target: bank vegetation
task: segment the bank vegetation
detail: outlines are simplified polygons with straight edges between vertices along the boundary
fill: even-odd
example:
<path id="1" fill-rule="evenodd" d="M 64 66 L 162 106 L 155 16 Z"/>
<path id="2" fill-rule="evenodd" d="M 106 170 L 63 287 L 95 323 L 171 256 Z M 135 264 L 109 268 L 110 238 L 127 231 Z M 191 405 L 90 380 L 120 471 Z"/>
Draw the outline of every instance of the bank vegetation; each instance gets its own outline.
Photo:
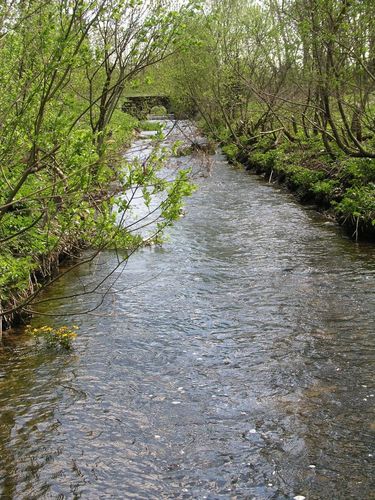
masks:
<path id="1" fill-rule="evenodd" d="M 286 182 L 302 201 L 314 202 L 347 227 L 355 239 L 374 236 L 375 227 L 375 3 L 371 0 L 265 0 L 261 2 L 249 0 L 213 0 L 204 3 L 204 10 L 191 19 L 189 28 L 196 41 L 183 56 L 166 61 L 157 68 L 157 80 L 153 70 L 149 71 L 151 80 L 171 91 L 176 110 L 198 116 L 201 126 L 220 143 L 231 161 L 242 163 L 248 168 L 264 174 L 267 179 Z"/>
<path id="2" fill-rule="evenodd" d="M 20 314 L 33 313 L 33 305 L 43 289 L 59 277 L 58 263 L 64 258 L 78 255 L 83 247 L 92 249 L 82 260 L 89 260 L 106 247 L 132 249 L 144 243 L 127 218 L 133 198 L 140 196 L 147 202 L 152 194 L 159 193 L 163 201 L 159 209 L 155 239 L 177 216 L 182 197 L 189 190 L 183 172 L 172 182 L 167 182 L 158 174 L 163 164 L 163 154 L 155 152 L 142 162 L 126 162 L 121 154 L 131 139 L 138 124 L 136 119 L 120 110 L 123 97 L 139 74 L 182 49 L 189 40 L 189 34 L 184 32 L 185 19 L 195 8 L 194 2 L 175 8 L 174 2 L 167 0 L 39 0 L 4 0 L 0 6 L 0 328 L 9 326 Z M 115 195 L 131 191 L 131 199 Z"/>

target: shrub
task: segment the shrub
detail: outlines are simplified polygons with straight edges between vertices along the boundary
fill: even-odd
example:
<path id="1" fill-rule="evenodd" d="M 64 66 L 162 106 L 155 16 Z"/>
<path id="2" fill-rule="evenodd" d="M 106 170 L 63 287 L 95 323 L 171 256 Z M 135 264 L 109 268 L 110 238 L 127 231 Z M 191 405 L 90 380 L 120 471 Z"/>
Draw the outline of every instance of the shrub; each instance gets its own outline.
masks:
<path id="1" fill-rule="evenodd" d="M 6 253 L 1 255 L 0 256 L 0 288 L 2 292 L 1 299 L 4 300 L 8 299 L 11 292 L 21 292 L 29 287 L 30 274 L 36 267 L 36 263 L 29 257 L 17 257 Z"/>
<path id="2" fill-rule="evenodd" d="M 167 115 L 167 110 L 164 106 L 160 105 L 156 105 L 151 108 L 150 113 L 152 115 L 163 116 Z"/>
<path id="3" fill-rule="evenodd" d="M 366 183 L 375 182 L 375 160 L 368 158 L 347 158 L 341 162 L 340 167 L 341 165 L 340 171 L 341 177 L 348 178 L 352 185 L 357 185 Z"/>
<path id="4" fill-rule="evenodd" d="M 311 189 L 313 185 L 319 181 L 324 179 L 325 173 L 321 171 L 311 170 L 301 166 L 295 165 L 289 165 L 286 170 L 288 172 L 290 180 L 293 186 L 297 188 L 302 187 L 306 189 Z"/>
<path id="5" fill-rule="evenodd" d="M 331 197 L 334 195 L 334 191 L 338 186 L 338 182 L 334 180 L 326 179 L 315 182 L 312 186 L 311 189 L 315 194 L 320 195 L 327 198 Z"/>
<path id="6" fill-rule="evenodd" d="M 347 190 L 344 196 L 340 202 L 334 204 L 336 213 L 346 218 L 357 219 L 365 223 L 369 223 L 373 226 L 375 226 L 375 184 L 369 184 L 368 186 L 356 187 Z"/>
<path id="7" fill-rule="evenodd" d="M 230 144 L 223 146 L 222 149 L 223 153 L 227 156 L 229 160 L 234 160 L 239 152 L 239 149 L 236 144 L 230 143 Z"/>
<path id="8" fill-rule="evenodd" d="M 162 128 L 162 124 L 156 121 L 141 121 L 139 124 L 139 128 L 144 131 L 154 131 L 161 132 L 163 127 Z"/>

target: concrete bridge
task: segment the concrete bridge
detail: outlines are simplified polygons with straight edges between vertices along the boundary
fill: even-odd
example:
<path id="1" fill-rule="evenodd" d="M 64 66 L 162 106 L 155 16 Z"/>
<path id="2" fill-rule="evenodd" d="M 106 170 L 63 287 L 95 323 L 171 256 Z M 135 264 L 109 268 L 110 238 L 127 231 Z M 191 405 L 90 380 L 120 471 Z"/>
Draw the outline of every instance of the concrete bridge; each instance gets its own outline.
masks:
<path id="1" fill-rule="evenodd" d="M 132 115 L 140 119 L 145 119 L 151 111 L 153 107 L 158 106 L 163 106 L 166 110 L 169 115 L 172 112 L 170 100 L 168 96 L 162 95 L 141 95 L 137 96 L 125 96 L 125 100 L 122 107 L 123 111 Z"/>

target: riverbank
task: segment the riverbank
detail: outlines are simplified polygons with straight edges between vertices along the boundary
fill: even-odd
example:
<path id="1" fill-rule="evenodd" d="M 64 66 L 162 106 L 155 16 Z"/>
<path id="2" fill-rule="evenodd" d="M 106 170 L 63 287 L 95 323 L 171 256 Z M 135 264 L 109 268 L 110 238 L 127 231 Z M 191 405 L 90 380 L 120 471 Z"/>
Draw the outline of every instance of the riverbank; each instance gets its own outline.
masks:
<path id="1" fill-rule="evenodd" d="M 95 180 L 89 183 L 89 189 L 74 188 L 74 197 L 72 201 L 64 189 L 59 199 L 59 207 L 54 199 L 54 212 L 50 212 L 48 223 L 43 221 L 26 231 L 22 241 L 19 233 L 10 238 L 11 244 L 0 252 L 0 293 L 3 330 L 7 329 L 32 313 L 33 309 L 30 305 L 43 290 L 60 277 L 59 265 L 73 259 L 73 264 L 66 267 L 75 269 L 82 263 L 92 261 L 101 251 L 115 248 L 127 254 L 143 246 L 161 240 L 164 229 L 180 217 L 183 198 L 191 193 L 192 187 L 185 170 L 180 169 L 169 179 L 161 173 L 169 154 L 161 146 L 163 139 L 163 125 L 157 121 L 141 122 L 122 112 L 120 127 L 113 129 L 108 135 L 108 148 L 99 166 L 95 165 Z M 13 217 L 20 227 L 22 215 L 15 213 Z M 152 234 L 144 235 L 142 227 L 153 228 Z M 90 251 L 88 255 L 78 258 L 84 248 Z M 139 215 L 141 206 L 147 211 Z M 155 196 L 159 203 L 153 207 Z M 134 220 L 134 212 L 138 214 Z"/>
<path id="2" fill-rule="evenodd" d="M 80 185 L 68 185 L 65 174 L 70 166 L 64 164 L 61 168 L 60 182 L 56 185 L 47 187 L 41 195 L 44 207 L 50 201 L 45 214 L 32 196 L 26 197 L 14 205 L 2 224 L 0 233 L 4 242 L 0 251 L 0 310 L 3 314 L 0 329 L 4 331 L 18 323 L 30 314 L 27 309 L 27 305 L 33 297 L 57 275 L 60 265 L 72 258 L 76 258 L 87 245 L 94 243 L 93 218 L 97 219 L 102 207 L 112 195 L 114 185 L 120 181 L 120 166 L 123 150 L 127 148 L 137 133 L 139 121 L 124 113 L 115 115 L 114 124 L 108 136 L 105 155 L 100 161 L 100 165 L 95 167 L 101 175 L 95 180 L 90 169 L 84 164 L 88 163 L 83 141 L 78 155 L 68 160 L 82 166 L 80 172 L 81 177 Z M 41 216 L 37 223 L 28 228 L 28 220 L 40 212 Z M 85 177 L 91 177 L 85 183 Z M 22 232 L 22 226 L 27 229 Z"/>
<path id="3" fill-rule="evenodd" d="M 293 193 L 300 202 L 314 204 L 318 209 L 343 226 L 354 240 L 362 239 L 371 241 L 375 239 L 375 160 L 366 158 L 351 158 L 340 155 L 334 159 L 330 158 L 319 139 L 314 140 L 302 140 L 294 143 L 286 142 L 276 146 L 267 140 L 260 141 L 254 146 L 239 147 L 235 142 L 226 142 L 222 148 L 230 162 L 241 164 L 247 169 L 265 177 L 270 182 L 276 182 L 284 184 Z"/>

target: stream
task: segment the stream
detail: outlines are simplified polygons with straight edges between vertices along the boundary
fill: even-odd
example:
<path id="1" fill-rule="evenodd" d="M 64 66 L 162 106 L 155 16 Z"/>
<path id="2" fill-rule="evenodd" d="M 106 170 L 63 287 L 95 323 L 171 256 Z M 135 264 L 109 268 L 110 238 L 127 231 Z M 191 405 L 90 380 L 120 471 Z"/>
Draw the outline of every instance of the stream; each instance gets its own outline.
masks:
<path id="1" fill-rule="evenodd" d="M 47 304 L 49 313 L 73 314 L 64 318 L 36 318 L 33 324 L 51 323 L 76 324 L 81 328 L 71 353 L 33 348 L 33 339 L 16 333 L 5 337 L 0 359 L 0 499 L 7 499 L 240 499 L 370 499 L 374 493 L 374 413 L 375 247 L 365 243 L 356 244 L 310 207 L 301 207 L 288 192 L 229 164 L 219 152 L 203 159 L 196 155 L 171 159 L 175 167 L 194 165 L 197 190 L 187 201 L 186 214 L 170 230 L 167 243 L 138 251 L 113 274 L 113 288 L 105 293 L 102 306 L 82 316 L 74 313 L 86 307 L 92 295 Z M 72 294 L 105 276 L 119 261 L 119 254 L 106 250 L 96 260 L 67 275 L 45 295 Z M 149 148 L 150 138 L 143 133 L 127 156 Z M 167 139 L 172 142 L 180 137 L 181 129 L 176 126 Z"/>

